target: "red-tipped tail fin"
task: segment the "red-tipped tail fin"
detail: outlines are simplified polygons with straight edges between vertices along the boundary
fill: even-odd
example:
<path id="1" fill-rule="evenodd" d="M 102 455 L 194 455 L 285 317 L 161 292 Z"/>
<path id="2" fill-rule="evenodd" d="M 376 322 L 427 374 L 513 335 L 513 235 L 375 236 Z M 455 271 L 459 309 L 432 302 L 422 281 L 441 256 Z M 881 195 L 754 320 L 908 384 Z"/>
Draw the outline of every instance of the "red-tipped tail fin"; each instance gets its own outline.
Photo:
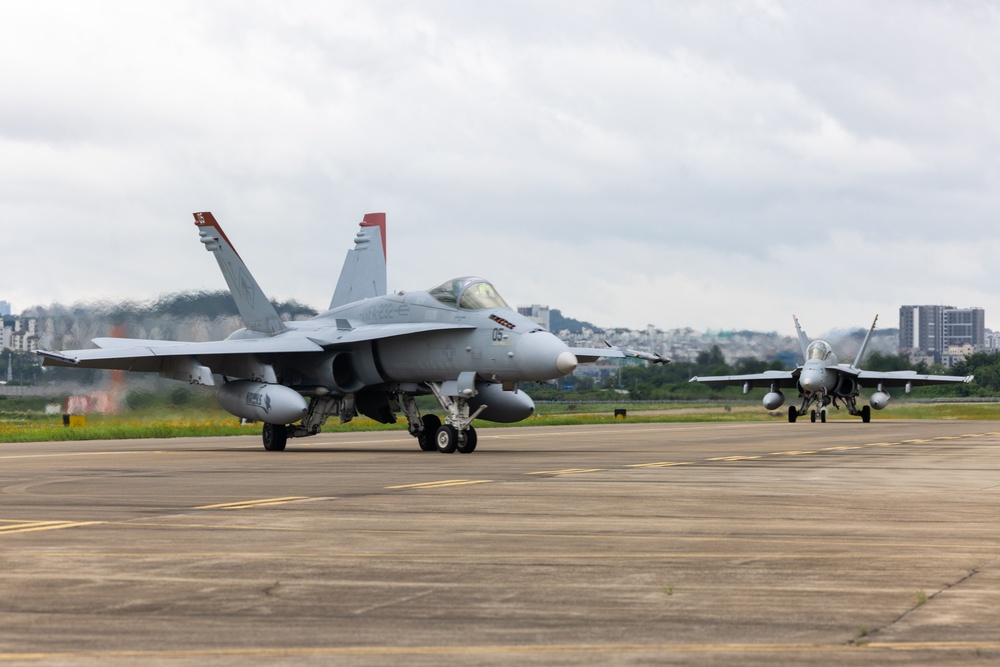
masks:
<path id="1" fill-rule="evenodd" d="M 331 309 L 367 298 L 386 295 L 386 213 L 370 213 L 365 215 L 355 239 L 355 247 L 347 253 L 337 285 L 330 304 Z"/>
<path id="2" fill-rule="evenodd" d="M 245 265 L 219 224 L 210 212 L 194 213 L 195 224 L 199 229 L 200 240 L 210 252 L 214 254 L 246 327 L 251 330 L 269 334 L 278 333 L 286 329 L 279 316 Z"/>

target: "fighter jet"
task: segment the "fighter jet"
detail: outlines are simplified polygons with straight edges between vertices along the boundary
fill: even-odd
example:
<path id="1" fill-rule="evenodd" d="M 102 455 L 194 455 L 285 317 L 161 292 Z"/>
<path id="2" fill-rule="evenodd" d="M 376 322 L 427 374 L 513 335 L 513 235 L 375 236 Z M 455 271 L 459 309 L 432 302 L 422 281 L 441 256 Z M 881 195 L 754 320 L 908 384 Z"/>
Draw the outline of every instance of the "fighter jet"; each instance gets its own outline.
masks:
<path id="1" fill-rule="evenodd" d="M 245 325 L 222 341 L 198 342 L 111 338 L 93 339 L 97 349 L 40 352 L 44 365 L 150 372 L 194 384 L 213 386 L 217 375 L 223 378 L 216 395 L 220 406 L 240 418 L 263 422 L 262 441 L 267 451 L 284 451 L 288 439 L 316 435 L 331 415 L 346 423 L 359 413 L 381 423 L 395 423 L 397 411 L 406 416 L 409 430 L 424 451 L 471 453 L 477 446 L 473 419 L 515 423 L 534 413 L 534 404 L 518 383 L 552 380 L 573 372 L 579 363 L 603 357 L 632 357 L 665 364 L 659 355 L 623 349 L 572 348 L 533 321 L 512 310 L 489 281 L 471 276 L 451 279 L 427 291 L 386 293 L 386 226 L 384 213 L 365 214 L 353 248 L 348 252 L 328 310 L 309 320 L 283 322 L 210 211 L 193 214 L 201 242 L 216 258 Z M 432 393 L 446 414 L 443 422 L 437 414 L 420 414 L 415 397 Z"/>
<path id="2" fill-rule="evenodd" d="M 826 421 L 829 405 L 839 410 L 841 401 L 851 416 L 860 416 L 864 424 L 871 421 L 871 408 L 880 410 L 886 407 L 890 399 L 886 387 L 903 387 L 907 395 L 913 386 L 946 383 L 970 383 L 974 376 L 948 376 L 919 374 L 911 370 L 880 372 L 862 370 L 859 365 L 864 355 L 877 322 L 877 315 L 852 364 L 839 363 L 829 343 L 821 339 L 810 341 L 801 328 L 797 319 L 793 316 L 803 356 L 803 364 L 792 371 L 772 370 L 754 374 L 723 376 L 692 377 L 690 381 L 710 384 L 742 385 L 745 394 L 756 386 L 769 386 L 771 390 L 763 397 L 763 406 L 770 411 L 776 410 L 783 405 L 785 398 L 780 389 L 796 389 L 802 401 L 801 406 L 789 405 L 788 421 L 794 423 L 798 417 L 809 414 L 812 422 L 817 420 Z M 857 400 L 861 388 L 875 388 L 869 399 L 870 404 L 858 409 Z"/>

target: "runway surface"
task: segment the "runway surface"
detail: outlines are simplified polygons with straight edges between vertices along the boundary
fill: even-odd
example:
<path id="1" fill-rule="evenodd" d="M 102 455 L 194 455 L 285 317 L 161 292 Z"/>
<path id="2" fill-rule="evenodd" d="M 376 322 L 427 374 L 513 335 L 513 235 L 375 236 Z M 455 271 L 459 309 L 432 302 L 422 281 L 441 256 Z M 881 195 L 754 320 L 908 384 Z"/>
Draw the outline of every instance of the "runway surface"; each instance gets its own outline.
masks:
<path id="1" fill-rule="evenodd" d="M 0 664 L 295 665 L 867 664 L 997 664 L 1000 650 L 1000 422 L 875 420 L 871 423 L 612 424 L 608 426 L 480 429 L 479 449 L 471 455 L 424 453 L 402 432 L 329 435 L 293 441 L 283 453 L 264 452 L 257 437 L 11 444 L 0 444 Z"/>

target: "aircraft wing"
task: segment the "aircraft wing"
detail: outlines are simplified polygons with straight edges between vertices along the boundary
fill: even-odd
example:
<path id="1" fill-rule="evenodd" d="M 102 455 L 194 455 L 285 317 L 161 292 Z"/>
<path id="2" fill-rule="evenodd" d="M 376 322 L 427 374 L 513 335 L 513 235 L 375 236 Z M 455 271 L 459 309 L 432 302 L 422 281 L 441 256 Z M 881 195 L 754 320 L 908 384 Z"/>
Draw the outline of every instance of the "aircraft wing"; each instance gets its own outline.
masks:
<path id="1" fill-rule="evenodd" d="M 781 388 L 794 388 L 797 384 L 800 368 L 793 371 L 771 370 L 752 374 L 717 376 L 695 376 L 688 381 L 710 384 L 743 386 L 749 383 L 751 387 L 756 386 L 769 386 L 773 384 Z"/>
<path id="2" fill-rule="evenodd" d="M 654 363 L 669 363 L 669 359 L 655 353 L 651 353 L 643 352 L 621 348 L 590 348 L 572 347 L 568 350 L 575 355 L 579 363 L 591 363 L 601 358 L 635 358 Z"/>
<path id="3" fill-rule="evenodd" d="M 862 386 L 870 387 L 880 384 L 886 387 L 916 386 L 953 383 L 970 383 L 975 376 L 952 376 L 919 374 L 912 370 L 892 371 L 888 372 L 866 371 L 862 370 L 856 375 Z"/>
<path id="4" fill-rule="evenodd" d="M 157 371 L 161 361 L 168 357 L 201 357 L 227 355 L 256 354 L 272 354 L 302 352 L 321 352 L 323 347 L 305 337 L 274 337 L 204 342 L 189 342 L 137 339 L 102 338 L 94 339 L 94 343 L 101 347 L 93 349 L 71 350 L 60 352 L 38 351 L 45 366 L 63 366 L 120 370 Z"/>
<path id="5" fill-rule="evenodd" d="M 116 338 L 97 338 L 93 341 L 99 348 L 55 352 L 38 350 L 45 366 L 57 366 L 154 372 L 162 370 L 164 359 L 175 358 L 195 359 L 218 372 L 222 372 L 217 368 L 233 357 L 294 353 L 318 353 L 328 347 L 366 341 L 446 329 L 468 329 L 474 326 L 443 323 L 399 323 L 363 326 L 351 328 L 344 322 L 342 330 L 335 326 L 293 330 L 281 335 L 205 342 L 193 342 Z"/>

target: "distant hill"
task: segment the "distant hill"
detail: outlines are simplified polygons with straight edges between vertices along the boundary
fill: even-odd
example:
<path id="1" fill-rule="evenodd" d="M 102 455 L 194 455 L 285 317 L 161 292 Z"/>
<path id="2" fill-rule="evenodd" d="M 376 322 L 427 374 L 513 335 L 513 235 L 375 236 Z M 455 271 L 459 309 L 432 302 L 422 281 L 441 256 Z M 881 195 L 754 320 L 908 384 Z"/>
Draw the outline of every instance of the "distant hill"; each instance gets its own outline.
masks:
<path id="1" fill-rule="evenodd" d="M 557 332 L 567 330 L 578 334 L 582 332 L 584 328 L 595 330 L 601 329 L 589 322 L 574 319 L 563 316 L 560 310 L 556 309 L 550 309 L 550 331 Z"/>
<path id="2" fill-rule="evenodd" d="M 162 317 L 181 318 L 199 318 L 238 317 L 239 313 L 233 298 L 228 291 L 213 291 L 167 293 L 147 302 L 126 301 L 120 302 L 100 301 L 68 307 L 57 304 L 49 307 L 35 307 L 24 314 L 29 316 L 42 317 L 71 313 L 76 314 L 84 312 L 89 316 L 122 322 Z M 270 302 L 284 319 L 300 319 L 315 316 L 318 312 L 293 300 L 280 302 L 272 299 Z"/>
<path id="3" fill-rule="evenodd" d="M 25 311 L 25 316 L 38 318 L 43 321 L 39 326 L 38 345 L 40 349 L 58 350 L 88 348 L 93 338 L 111 336 L 168 340 L 193 341 L 221 340 L 243 325 L 232 297 L 227 291 L 187 292 L 167 294 L 146 302 L 127 301 L 123 302 L 100 301 L 87 303 L 77 303 L 70 306 L 55 304 L 46 307 L 38 306 Z M 281 302 L 272 300 L 272 304 L 284 320 L 306 319 L 317 314 L 315 310 L 293 300 Z"/>
<path id="4" fill-rule="evenodd" d="M 185 292 L 163 295 L 146 307 L 145 313 L 154 315 L 161 314 L 176 317 L 188 317 L 192 316 L 215 317 L 222 315 L 238 316 L 238 312 L 234 300 L 228 291 L 220 291 Z M 270 302 L 281 316 L 291 319 L 299 319 L 315 316 L 317 311 L 294 300 L 280 302 L 272 299 Z"/>

